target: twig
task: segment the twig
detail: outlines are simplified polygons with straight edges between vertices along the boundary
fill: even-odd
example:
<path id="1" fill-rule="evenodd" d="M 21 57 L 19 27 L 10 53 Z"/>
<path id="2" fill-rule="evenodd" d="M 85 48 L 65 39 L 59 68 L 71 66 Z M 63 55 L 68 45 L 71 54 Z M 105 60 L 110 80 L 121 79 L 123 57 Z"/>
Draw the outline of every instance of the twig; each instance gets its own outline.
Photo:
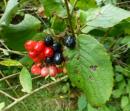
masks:
<path id="1" fill-rule="evenodd" d="M 16 74 L 12 74 L 8 76 L 4 77 L 0 79 L 0 83 L 2 81 L 13 77 L 19 75 L 19 73 L 14 73 Z M 1 73 L 1 72 L 0 71 L 0 73 Z"/>
<path id="2" fill-rule="evenodd" d="M 0 89 L 0 93 L 6 96 L 15 101 L 17 99 L 12 96 L 1 90 Z"/>
<path id="3" fill-rule="evenodd" d="M 77 4 L 78 0 L 75 0 L 74 3 L 71 13 L 72 16 L 74 11 L 74 10 Z"/>
<path id="4" fill-rule="evenodd" d="M 0 48 L 0 51 L 4 51 L 4 50 L 8 52 L 13 53 L 19 55 L 24 56 L 26 55 L 20 52 L 11 50 Z"/>
<path id="5" fill-rule="evenodd" d="M 70 11 L 68 3 L 68 0 L 64 0 L 65 2 L 67 12 L 69 25 L 72 33 L 73 35 L 74 37 L 75 35 L 72 24 Z"/>
<path id="6" fill-rule="evenodd" d="M 57 80 L 47 84 L 43 85 L 40 87 L 34 90 L 30 93 L 27 94 L 23 96 L 18 99 L 17 99 L 12 103 L 8 105 L 8 106 L 3 109 L 3 111 L 7 111 L 8 110 L 12 107 L 26 98 L 31 95 L 37 92 L 42 89 L 46 88 L 47 87 L 55 84 L 62 81 L 63 80 L 68 78 L 67 74 L 66 76 L 63 77 L 58 79 Z"/>

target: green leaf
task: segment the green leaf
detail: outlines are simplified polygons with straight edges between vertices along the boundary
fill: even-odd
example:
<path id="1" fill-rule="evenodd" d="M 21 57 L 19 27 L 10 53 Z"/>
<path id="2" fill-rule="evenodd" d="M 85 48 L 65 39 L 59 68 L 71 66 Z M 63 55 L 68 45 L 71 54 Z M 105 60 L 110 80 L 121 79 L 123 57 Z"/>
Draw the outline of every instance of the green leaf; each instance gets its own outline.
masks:
<path id="1" fill-rule="evenodd" d="M 104 105 L 103 106 L 98 108 L 93 108 L 89 103 L 88 106 L 88 111 L 110 111 L 108 107 Z"/>
<path id="2" fill-rule="evenodd" d="M 0 111 L 3 111 L 1 110 L 5 107 L 5 103 L 3 102 L 1 103 L 0 104 Z"/>
<path id="3" fill-rule="evenodd" d="M 0 65 L 9 66 L 22 66 L 22 65 L 19 61 L 8 59 L 6 60 L 0 61 Z"/>
<path id="4" fill-rule="evenodd" d="M 32 89 L 32 81 L 31 76 L 28 70 L 24 67 L 23 68 L 20 73 L 20 77 L 18 78 L 20 78 L 20 82 L 23 88 L 22 91 L 25 92 L 30 93 Z"/>
<path id="5" fill-rule="evenodd" d="M 78 0 L 76 7 L 80 8 L 81 9 L 85 10 L 89 8 L 96 7 L 96 3 L 95 0 Z M 71 3 L 74 4 L 75 0 L 70 0 Z"/>
<path id="6" fill-rule="evenodd" d="M 18 4 L 18 0 L 9 0 L 8 4 L 7 4 L 5 12 L 1 18 L 0 21 L 0 26 L 3 25 L 9 25 L 12 17 L 12 15 L 15 11 L 16 8 Z"/>
<path id="7" fill-rule="evenodd" d="M 11 48 L 15 50 L 18 50 L 23 51 L 24 49 L 24 45 L 25 41 L 31 39 L 37 32 L 40 27 L 40 21 L 36 18 L 28 14 L 26 14 L 24 20 L 18 24 L 16 25 L 14 25 L 10 24 L 9 26 L 5 26 L 1 28 L 3 29 L 0 31 L 0 35 L 7 41 L 7 45 Z"/>
<path id="8" fill-rule="evenodd" d="M 121 107 L 123 108 L 128 105 L 129 101 L 129 100 L 127 96 L 123 96 L 121 99 Z"/>
<path id="9" fill-rule="evenodd" d="M 82 110 L 86 109 L 87 105 L 87 103 L 86 99 L 84 95 L 81 95 L 78 99 L 78 110 L 80 111 L 84 111 Z"/>
<path id="10" fill-rule="evenodd" d="M 45 13 L 47 16 L 51 16 L 53 14 L 58 14 L 60 16 L 64 16 L 66 13 L 66 11 L 64 7 L 63 6 L 62 0 L 40 0 L 41 3 L 45 9 Z"/>
<path id="11" fill-rule="evenodd" d="M 127 44 L 129 49 L 130 47 L 130 36 L 126 36 L 126 38 L 125 36 L 121 42 L 123 44 Z"/>
<path id="12" fill-rule="evenodd" d="M 86 96 L 88 102 L 92 104 L 90 105 L 96 106 L 100 106 L 110 99 L 109 98 L 112 92 L 113 82 L 113 71 L 112 66 L 109 55 L 106 52 L 105 48 L 95 39 L 91 36 L 82 34 L 77 37 L 77 48 L 76 46 L 75 50 L 66 50 L 65 54 L 68 58 L 68 62 L 66 64 L 67 69 L 69 77 L 73 84 L 74 84 L 84 92 Z"/>
<path id="13" fill-rule="evenodd" d="M 57 35 L 58 34 L 64 32 L 65 28 L 66 28 L 66 24 L 65 20 L 58 18 L 60 17 L 54 16 L 51 20 L 51 25 L 52 23 L 51 27 L 54 31 Z M 59 26 L 60 26 L 60 27 L 59 28 Z"/>
<path id="14" fill-rule="evenodd" d="M 107 28 L 112 27 L 117 24 L 121 22 L 121 21 L 130 17 L 130 12 L 120 8 L 114 6 L 110 4 L 105 6 L 101 8 L 99 8 L 94 10 L 93 8 L 93 10 L 91 9 L 85 12 L 84 11 L 84 16 L 86 16 L 86 20 L 84 21 L 85 25 L 86 25 L 97 28 Z M 83 11 L 80 12 L 83 13 Z M 82 15 L 83 17 L 83 14 Z"/>

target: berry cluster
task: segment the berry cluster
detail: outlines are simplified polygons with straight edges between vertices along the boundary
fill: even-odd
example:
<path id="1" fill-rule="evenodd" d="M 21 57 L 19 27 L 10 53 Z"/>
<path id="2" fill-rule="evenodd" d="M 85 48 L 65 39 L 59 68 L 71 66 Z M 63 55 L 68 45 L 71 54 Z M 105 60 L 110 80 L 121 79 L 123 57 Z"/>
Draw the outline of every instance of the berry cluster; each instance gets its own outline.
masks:
<path id="1" fill-rule="evenodd" d="M 62 69 L 56 66 L 57 65 L 61 65 L 64 60 L 64 58 L 62 52 L 63 48 L 62 50 L 62 45 L 58 42 L 53 40 L 53 38 L 49 35 L 43 40 L 45 41 L 36 41 L 30 40 L 25 43 L 25 48 L 28 52 L 29 57 L 33 60 L 35 64 L 32 66 L 31 71 L 34 74 L 42 74 L 40 75 L 44 77 L 49 75 L 51 75 L 49 76 L 55 77 L 57 74 L 62 72 Z M 76 41 L 75 43 L 75 38 L 72 36 L 66 36 L 64 40 L 64 45 L 71 49 L 72 49 L 75 47 Z M 44 64 L 43 62 L 44 60 Z"/>

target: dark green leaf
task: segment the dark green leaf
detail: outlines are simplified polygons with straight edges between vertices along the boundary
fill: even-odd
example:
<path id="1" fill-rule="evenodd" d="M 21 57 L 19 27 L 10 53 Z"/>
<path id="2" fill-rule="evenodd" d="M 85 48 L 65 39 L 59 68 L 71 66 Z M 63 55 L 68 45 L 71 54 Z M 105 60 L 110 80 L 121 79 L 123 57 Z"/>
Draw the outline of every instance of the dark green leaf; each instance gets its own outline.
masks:
<path id="1" fill-rule="evenodd" d="M 89 8 L 96 7 L 96 3 L 95 0 L 78 0 L 77 5 L 76 6 L 81 9 L 85 10 Z M 76 0 L 70 0 L 73 5 L 75 1 Z"/>
<path id="2" fill-rule="evenodd" d="M 54 31 L 57 35 L 58 34 L 62 32 L 64 32 L 65 28 L 66 28 L 66 24 L 65 20 L 59 18 L 55 16 L 54 16 L 51 21 L 51 25 L 52 23 L 51 27 Z"/>
<path id="3" fill-rule="evenodd" d="M 37 32 L 37 31 L 40 27 L 40 21 L 34 17 L 28 14 L 26 14 L 24 20 L 18 24 L 16 25 L 11 25 L 3 27 L 1 32 L 0 33 L 2 37 L 6 40 L 9 47 L 15 50 L 24 50 L 24 45 L 25 41 L 32 38 Z"/>
<path id="4" fill-rule="evenodd" d="M 61 16 L 65 15 L 66 11 L 64 7 L 63 6 L 62 0 L 40 0 L 42 5 L 43 5 L 45 9 L 45 13 L 47 16 L 51 16 L 53 14 L 59 14 L 57 15 Z"/>
<path id="5" fill-rule="evenodd" d="M 67 70 L 71 81 L 79 88 L 84 92 L 86 96 L 89 103 L 94 106 L 100 106 L 110 99 L 109 98 L 112 92 L 113 82 L 113 71 L 109 55 L 107 54 L 105 49 L 97 40 L 92 37 L 88 35 L 82 35 L 84 34 L 80 35 L 79 35 L 77 39 L 77 46 L 75 50 L 67 50 L 65 53 L 67 57 L 68 55 L 68 61 L 66 64 Z"/>

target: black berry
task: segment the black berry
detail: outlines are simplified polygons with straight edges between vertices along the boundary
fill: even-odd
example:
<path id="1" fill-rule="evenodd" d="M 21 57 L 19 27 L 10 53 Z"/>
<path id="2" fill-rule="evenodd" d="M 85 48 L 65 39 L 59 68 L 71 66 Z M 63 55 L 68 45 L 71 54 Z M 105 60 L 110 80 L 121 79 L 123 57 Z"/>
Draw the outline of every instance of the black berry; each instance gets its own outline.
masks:
<path id="1" fill-rule="evenodd" d="M 50 64 L 53 62 L 53 58 L 52 57 L 48 57 L 45 59 L 45 63 Z"/>
<path id="2" fill-rule="evenodd" d="M 63 61 L 63 57 L 62 53 L 55 53 L 53 60 L 55 64 L 60 65 Z"/>
<path id="3" fill-rule="evenodd" d="M 68 35 L 70 36 L 66 36 L 64 40 L 64 42 L 65 46 L 66 46 L 71 49 L 73 49 L 75 47 L 76 43 L 75 37 Z"/>
<path id="4" fill-rule="evenodd" d="M 61 50 L 62 47 L 60 43 L 56 42 L 54 43 L 53 44 L 53 48 L 55 52 L 61 52 L 62 48 Z"/>
<path id="5" fill-rule="evenodd" d="M 45 41 L 46 46 L 50 46 L 53 45 L 53 38 L 49 35 L 45 38 L 44 42 Z"/>

